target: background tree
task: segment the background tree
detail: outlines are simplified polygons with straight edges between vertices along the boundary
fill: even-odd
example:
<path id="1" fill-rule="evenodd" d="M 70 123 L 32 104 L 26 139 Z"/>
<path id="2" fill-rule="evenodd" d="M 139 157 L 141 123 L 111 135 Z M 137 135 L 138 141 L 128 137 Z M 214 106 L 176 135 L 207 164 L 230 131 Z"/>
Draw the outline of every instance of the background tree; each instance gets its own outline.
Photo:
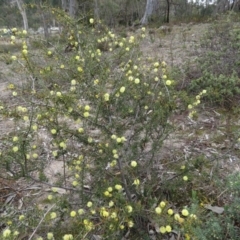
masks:
<path id="1" fill-rule="evenodd" d="M 22 16 L 23 20 L 24 29 L 27 30 L 28 30 L 28 21 L 26 12 L 24 4 L 22 0 L 16 0 L 17 5 L 20 12 Z"/>
<path id="2" fill-rule="evenodd" d="M 144 15 L 140 22 L 141 22 L 142 25 L 144 25 L 148 24 L 149 18 L 153 15 L 154 11 L 155 8 L 156 10 L 157 2 L 159 1 L 155 0 L 147 0 L 145 11 Z"/>

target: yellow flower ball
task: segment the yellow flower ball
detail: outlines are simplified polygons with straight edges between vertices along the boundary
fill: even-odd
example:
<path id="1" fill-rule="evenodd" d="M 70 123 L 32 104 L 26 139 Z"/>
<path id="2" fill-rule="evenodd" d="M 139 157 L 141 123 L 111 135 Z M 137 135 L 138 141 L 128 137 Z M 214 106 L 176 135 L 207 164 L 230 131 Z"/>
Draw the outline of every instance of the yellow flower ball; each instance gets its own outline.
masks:
<path id="1" fill-rule="evenodd" d="M 135 225 L 134 224 L 133 221 L 128 221 L 128 227 L 131 228 Z"/>
<path id="2" fill-rule="evenodd" d="M 163 201 L 161 201 L 159 205 L 162 209 L 163 208 L 166 206 L 166 203 Z"/>
<path id="3" fill-rule="evenodd" d="M 76 212 L 75 211 L 71 211 L 70 214 L 71 217 L 75 217 L 76 216 Z"/>
<path id="4" fill-rule="evenodd" d="M 125 227 L 122 223 L 119 227 L 122 231 Z"/>
<path id="5" fill-rule="evenodd" d="M 84 129 L 83 128 L 79 128 L 78 131 L 79 133 L 83 133 L 84 131 Z"/>
<path id="6" fill-rule="evenodd" d="M 48 56 L 51 56 L 52 54 L 51 50 L 50 52 L 49 50 L 47 53 Z"/>
<path id="7" fill-rule="evenodd" d="M 140 83 L 140 79 L 138 78 L 137 77 L 134 81 L 135 84 L 139 84 Z"/>
<path id="8" fill-rule="evenodd" d="M 116 139 L 117 143 L 121 143 L 122 141 L 123 140 L 119 137 Z"/>
<path id="9" fill-rule="evenodd" d="M 128 79 L 129 81 L 133 81 L 134 78 L 131 76 L 129 76 Z"/>
<path id="10" fill-rule="evenodd" d="M 23 55 L 27 55 L 28 53 L 29 52 L 25 49 L 22 50 Z"/>
<path id="11" fill-rule="evenodd" d="M 84 112 L 83 115 L 85 118 L 89 117 L 89 112 Z"/>
<path id="12" fill-rule="evenodd" d="M 73 235 L 71 234 L 66 234 L 63 236 L 63 240 L 73 240 Z"/>
<path id="13" fill-rule="evenodd" d="M 16 152 L 20 149 L 16 146 L 15 146 L 12 148 L 13 152 Z"/>
<path id="14" fill-rule="evenodd" d="M 123 136 L 122 138 L 121 136 L 121 142 L 125 142 L 126 140 L 127 139 Z"/>
<path id="15" fill-rule="evenodd" d="M 65 142 L 61 142 L 59 145 L 61 148 L 66 149 L 66 143 Z"/>
<path id="16" fill-rule="evenodd" d="M 27 116 L 23 116 L 23 120 L 25 121 L 29 121 L 29 117 Z"/>
<path id="17" fill-rule="evenodd" d="M 38 128 L 37 125 L 33 125 L 32 128 L 35 132 Z"/>
<path id="18" fill-rule="evenodd" d="M 53 240 L 54 238 L 54 237 L 53 233 L 49 232 L 48 234 L 47 232 L 47 239 L 49 240 Z"/>
<path id="19" fill-rule="evenodd" d="M 13 96 L 17 96 L 19 94 L 15 91 L 13 91 L 12 94 Z"/>
<path id="20" fill-rule="evenodd" d="M 133 183 L 133 185 L 139 186 L 138 185 L 140 184 L 140 180 L 139 179 L 135 179 Z"/>
<path id="21" fill-rule="evenodd" d="M 57 157 L 58 153 L 58 151 L 53 151 L 52 154 L 54 157 Z"/>
<path id="22" fill-rule="evenodd" d="M 170 233 L 172 230 L 171 226 L 168 225 L 164 228 L 166 228 L 166 232 Z"/>
<path id="23" fill-rule="evenodd" d="M 166 83 L 167 86 L 169 86 L 173 83 L 172 82 L 171 80 L 167 80 Z"/>
<path id="24" fill-rule="evenodd" d="M 33 153 L 32 156 L 35 160 L 36 159 L 38 158 L 38 154 L 37 153 Z"/>
<path id="25" fill-rule="evenodd" d="M 167 65 L 165 61 L 162 61 L 161 65 L 163 66 L 161 67 L 166 67 Z"/>
<path id="26" fill-rule="evenodd" d="M 13 142 L 15 142 L 19 140 L 20 139 L 16 136 L 13 137 Z"/>
<path id="27" fill-rule="evenodd" d="M 165 234 L 166 232 L 166 228 L 163 226 L 161 226 L 159 230 L 160 230 L 160 233 Z"/>
<path id="28" fill-rule="evenodd" d="M 55 219 L 57 216 L 58 215 L 54 212 L 53 211 L 50 215 L 51 220 L 52 219 Z"/>
<path id="29" fill-rule="evenodd" d="M 20 215 L 19 218 L 20 221 L 24 220 L 25 216 L 24 215 Z"/>
<path id="30" fill-rule="evenodd" d="M 71 85 L 75 86 L 76 84 L 77 83 L 75 79 L 74 79 L 72 80 L 71 81 Z"/>
<path id="31" fill-rule="evenodd" d="M 105 191 L 104 194 L 107 198 L 110 194 L 109 191 Z"/>
<path id="32" fill-rule="evenodd" d="M 104 94 L 104 99 L 105 101 L 109 101 L 109 99 L 110 95 L 107 93 Z"/>
<path id="33" fill-rule="evenodd" d="M 90 208 L 91 208 L 93 204 L 90 200 L 87 204 L 87 207 Z"/>
<path id="34" fill-rule="evenodd" d="M 109 217 L 109 212 L 105 210 L 102 211 L 102 216 L 106 218 Z"/>
<path id="35" fill-rule="evenodd" d="M 172 209 L 168 209 L 168 213 L 169 215 L 173 215 L 173 213 L 174 213 Z"/>
<path id="36" fill-rule="evenodd" d="M 11 90 L 15 88 L 15 85 L 13 84 L 9 84 L 8 87 L 8 89 L 12 89 Z"/>
<path id="37" fill-rule="evenodd" d="M 117 162 L 118 161 L 114 160 L 110 163 L 111 168 L 112 167 L 116 166 Z"/>
<path id="38" fill-rule="evenodd" d="M 11 56 L 11 58 L 14 62 L 17 58 L 16 56 Z"/>
<path id="39" fill-rule="evenodd" d="M 198 217 L 194 214 L 191 214 L 190 216 L 191 218 L 196 220 L 197 218 Z"/>
<path id="40" fill-rule="evenodd" d="M 185 216 L 185 217 L 189 215 L 189 213 L 187 209 L 183 209 L 182 211 L 182 215 Z"/>
<path id="41" fill-rule="evenodd" d="M 114 133 L 111 137 L 111 139 L 117 139 L 117 137 Z M 114 151 L 113 153 L 115 154 Z"/>
<path id="42" fill-rule="evenodd" d="M 122 186 L 120 184 L 116 184 L 115 187 L 115 189 L 119 191 L 122 190 Z"/>
<path id="43" fill-rule="evenodd" d="M 84 111 L 89 111 L 90 110 L 90 106 L 88 105 L 86 105 L 84 109 L 86 110 Z"/>
<path id="44" fill-rule="evenodd" d="M 137 162 L 135 161 L 131 161 L 131 165 L 132 167 L 136 167 L 137 166 Z"/>
<path id="45" fill-rule="evenodd" d="M 5 229 L 3 232 L 3 237 L 6 238 L 10 236 L 11 234 L 11 230 L 9 229 Z"/>
<path id="46" fill-rule="evenodd" d="M 180 215 L 179 214 L 175 214 L 174 217 L 174 218 L 177 222 L 180 218 Z"/>
<path id="47" fill-rule="evenodd" d="M 186 181 L 188 181 L 188 177 L 187 176 L 183 176 L 183 180 Z"/>
<path id="48" fill-rule="evenodd" d="M 125 92 L 125 87 L 124 86 L 120 88 L 120 92 L 123 93 Z"/>
<path id="49" fill-rule="evenodd" d="M 93 24 L 94 23 L 94 19 L 92 18 L 89 19 L 90 24 Z"/>
<path id="50" fill-rule="evenodd" d="M 114 206 L 114 202 L 112 201 L 109 202 L 109 207 L 113 207 Z"/>
<path id="51" fill-rule="evenodd" d="M 52 195 L 48 195 L 48 197 L 47 197 L 50 202 L 53 198 L 53 196 Z"/>
<path id="52" fill-rule="evenodd" d="M 114 219 L 117 218 L 117 213 L 116 212 L 112 212 L 110 217 Z"/>
<path id="53" fill-rule="evenodd" d="M 82 67 L 78 67 L 77 69 L 79 73 L 80 71 L 80 73 L 84 71 L 83 70 Z"/>
<path id="54" fill-rule="evenodd" d="M 157 214 L 161 214 L 162 213 L 162 209 L 160 207 L 156 207 L 155 210 L 155 211 Z"/>
<path id="55" fill-rule="evenodd" d="M 75 188 L 78 184 L 78 182 L 77 181 L 73 181 L 72 184 Z"/>
<path id="56" fill-rule="evenodd" d="M 51 129 L 51 132 L 53 135 L 57 133 L 57 130 L 55 129 Z"/>
<path id="57" fill-rule="evenodd" d="M 79 215 L 83 215 L 85 213 L 84 209 L 79 209 L 78 212 Z"/>
<path id="58" fill-rule="evenodd" d="M 19 234 L 19 232 L 18 231 L 14 231 L 13 236 L 18 236 Z"/>
<path id="59" fill-rule="evenodd" d="M 133 209 L 132 206 L 128 205 L 127 207 L 126 205 L 127 212 L 130 213 L 131 213 Z"/>
<path id="60" fill-rule="evenodd" d="M 62 93 L 58 91 L 57 93 L 56 91 L 56 96 L 61 97 L 62 95 Z"/>

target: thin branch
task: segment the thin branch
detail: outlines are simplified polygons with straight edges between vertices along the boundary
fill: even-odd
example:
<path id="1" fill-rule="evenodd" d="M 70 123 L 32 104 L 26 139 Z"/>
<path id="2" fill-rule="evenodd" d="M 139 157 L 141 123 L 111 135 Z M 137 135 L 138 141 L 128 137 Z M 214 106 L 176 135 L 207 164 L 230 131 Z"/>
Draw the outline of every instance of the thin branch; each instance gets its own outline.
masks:
<path id="1" fill-rule="evenodd" d="M 31 235 L 28 240 L 31 240 L 40 226 L 43 221 L 52 208 L 55 207 L 55 204 L 51 206 L 44 215 L 40 221 L 35 229 Z"/>

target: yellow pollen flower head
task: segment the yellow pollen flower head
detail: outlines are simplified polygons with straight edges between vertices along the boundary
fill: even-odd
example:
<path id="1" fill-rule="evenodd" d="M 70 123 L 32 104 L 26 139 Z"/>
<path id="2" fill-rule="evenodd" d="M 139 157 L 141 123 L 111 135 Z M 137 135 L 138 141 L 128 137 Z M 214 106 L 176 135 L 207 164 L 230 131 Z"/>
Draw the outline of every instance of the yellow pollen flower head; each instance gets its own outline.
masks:
<path id="1" fill-rule="evenodd" d="M 136 167 L 137 166 L 137 162 L 135 161 L 131 161 L 131 165 L 132 167 Z"/>
<path id="2" fill-rule="evenodd" d="M 185 216 L 185 217 L 189 215 L 189 213 L 187 209 L 183 209 L 182 211 L 182 215 Z"/>
<path id="3" fill-rule="evenodd" d="M 155 210 L 155 211 L 157 214 L 161 214 L 162 213 L 162 209 L 160 207 L 156 207 Z"/>

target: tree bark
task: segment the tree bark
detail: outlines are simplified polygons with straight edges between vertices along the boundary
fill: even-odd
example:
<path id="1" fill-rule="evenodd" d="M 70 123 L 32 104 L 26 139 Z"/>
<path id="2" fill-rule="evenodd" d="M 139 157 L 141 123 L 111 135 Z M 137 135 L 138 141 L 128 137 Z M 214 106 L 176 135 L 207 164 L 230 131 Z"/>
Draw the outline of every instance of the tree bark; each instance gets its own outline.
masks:
<path id="1" fill-rule="evenodd" d="M 16 0 L 17 4 L 17 5 L 22 16 L 23 20 L 24 29 L 27 30 L 28 30 L 28 21 L 26 13 L 26 11 L 23 5 L 23 1 L 21 0 Z"/>
<path id="2" fill-rule="evenodd" d="M 166 0 L 167 4 L 166 17 L 166 22 L 169 23 L 170 19 L 170 0 Z"/>
<path id="3" fill-rule="evenodd" d="M 77 10 L 78 8 L 78 4 L 76 0 L 70 0 L 69 5 L 69 15 L 74 18 L 76 15 Z"/>
<path id="4" fill-rule="evenodd" d="M 155 0 L 147 0 L 145 11 L 144 15 L 140 22 L 143 26 L 144 25 L 148 24 L 149 18 L 153 15 L 154 9 L 156 6 L 157 1 Z"/>
<path id="5" fill-rule="evenodd" d="M 47 16 L 45 12 L 44 11 L 43 4 L 42 0 L 39 0 L 38 5 L 38 9 L 42 22 L 44 31 L 44 35 L 45 39 L 48 39 L 49 37 L 48 22 L 47 24 L 46 16 Z"/>
<path id="6" fill-rule="evenodd" d="M 62 8 L 64 11 L 68 11 L 67 0 L 63 0 L 61 1 L 62 3 Z"/>
<path id="7" fill-rule="evenodd" d="M 100 16 L 99 18 L 99 5 L 98 0 L 94 0 L 94 18 L 95 20 L 99 20 Z"/>

